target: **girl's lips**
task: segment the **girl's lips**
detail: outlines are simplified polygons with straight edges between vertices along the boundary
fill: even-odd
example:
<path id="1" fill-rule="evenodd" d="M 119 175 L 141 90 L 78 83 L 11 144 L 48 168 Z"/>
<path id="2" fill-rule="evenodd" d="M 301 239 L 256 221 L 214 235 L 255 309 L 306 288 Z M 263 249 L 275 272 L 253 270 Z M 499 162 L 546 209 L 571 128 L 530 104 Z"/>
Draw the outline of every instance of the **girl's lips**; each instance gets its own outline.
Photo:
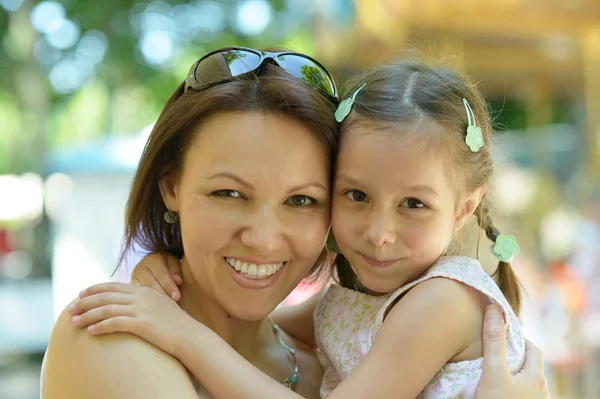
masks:
<path id="1" fill-rule="evenodd" d="M 361 256 L 371 265 L 377 267 L 386 267 L 391 265 L 400 259 L 401 258 L 393 259 L 383 259 L 381 260 L 369 257 L 361 253 Z"/>

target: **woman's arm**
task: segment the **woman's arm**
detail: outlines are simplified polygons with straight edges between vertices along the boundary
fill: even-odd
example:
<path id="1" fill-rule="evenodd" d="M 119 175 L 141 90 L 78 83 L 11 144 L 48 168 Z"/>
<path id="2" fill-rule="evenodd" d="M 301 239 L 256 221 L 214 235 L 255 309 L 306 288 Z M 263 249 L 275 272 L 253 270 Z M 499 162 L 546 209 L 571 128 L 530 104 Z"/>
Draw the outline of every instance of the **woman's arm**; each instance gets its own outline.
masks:
<path id="1" fill-rule="evenodd" d="M 126 333 L 113 334 L 99 337 L 89 335 L 86 331 L 73 328 L 70 314 L 65 310 L 60 315 L 52 333 L 47 353 L 43 399 L 129 399 L 134 398 L 155 399 L 173 398 L 194 399 L 198 398 L 187 371 L 179 361 L 147 342 L 133 335 Z"/>

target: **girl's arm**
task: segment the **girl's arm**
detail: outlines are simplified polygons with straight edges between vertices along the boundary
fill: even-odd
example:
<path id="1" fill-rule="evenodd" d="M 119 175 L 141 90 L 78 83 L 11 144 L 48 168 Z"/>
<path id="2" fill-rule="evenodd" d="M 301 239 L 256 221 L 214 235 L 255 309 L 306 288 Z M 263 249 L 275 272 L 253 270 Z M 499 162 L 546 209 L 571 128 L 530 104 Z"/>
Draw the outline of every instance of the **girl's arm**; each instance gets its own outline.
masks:
<path id="1" fill-rule="evenodd" d="M 461 284 L 445 279 L 432 279 L 419 285 L 409 292 L 389 313 L 379 333 L 372 349 L 350 376 L 341 383 L 327 398 L 331 399 L 355 397 L 400 398 L 412 399 L 418 395 L 441 368 L 451 359 L 481 337 L 482 309 L 478 296 Z M 275 397 L 284 399 L 301 397 L 274 381 L 252 366 L 210 331 L 204 331 L 201 337 L 187 343 L 196 349 L 182 353 L 180 359 L 198 375 L 201 383 L 217 398 L 254 398 Z M 192 354 L 205 353 L 208 348 L 219 355 L 209 361 L 206 357 Z"/>
<path id="2" fill-rule="evenodd" d="M 315 340 L 314 325 L 314 320 L 313 316 L 315 308 L 326 292 L 327 286 L 306 301 L 296 305 L 276 309 L 272 314 L 273 321 L 284 331 L 293 337 L 304 343 L 312 348 L 318 347 Z"/>
<path id="3" fill-rule="evenodd" d="M 334 390 L 329 398 L 367 397 L 390 398 L 414 398 L 445 363 L 481 335 L 481 306 L 470 290 L 455 282 L 445 279 L 434 279 L 420 284 L 408 293 L 389 313 L 370 352 L 351 375 Z M 94 326 L 93 334 L 128 332 L 138 335 L 179 359 L 199 380 L 202 385 L 216 398 L 299 398 L 299 395 L 287 389 L 253 366 L 210 329 L 192 319 L 170 299 L 145 288 L 116 283 L 107 283 L 85 289 L 72 313 L 79 315 L 77 327 Z"/>

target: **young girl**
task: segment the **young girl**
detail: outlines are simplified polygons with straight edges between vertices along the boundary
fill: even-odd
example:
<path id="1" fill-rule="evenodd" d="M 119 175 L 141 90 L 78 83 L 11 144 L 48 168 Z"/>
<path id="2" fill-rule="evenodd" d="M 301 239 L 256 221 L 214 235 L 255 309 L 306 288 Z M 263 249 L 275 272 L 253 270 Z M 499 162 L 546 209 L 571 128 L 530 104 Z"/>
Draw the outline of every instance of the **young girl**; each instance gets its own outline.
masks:
<path id="1" fill-rule="evenodd" d="M 328 249 L 339 253 L 335 262 L 339 284 L 330 285 L 323 295 L 291 309 L 284 309 L 274 318 L 291 335 L 313 342 L 327 358 L 321 392 L 322 398 L 475 398 L 481 374 L 482 364 L 482 324 L 484 309 L 490 302 L 499 305 L 504 312 L 507 331 L 507 357 L 512 373 L 519 371 L 524 361 L 524 340 L 517 316 L 520 304 L 519 288 L 509 262 L 518 249 L 513 237 L 500 235 L 490 219 L 486 191 L 494 170 L 491 149 L 492 125 L 484 100 L 473 84 L 450 69 L 433 67 L 419 62 L 403 61 L 379 67 L 349 85 L 348 96 L 336 113 L 340 126 L 340 147 L 335 170 L 332 212 L 332 235 L 328 241 Z M 195 375 L 202 376 L 200 383 L 217 398 L 299 397 L 255 369 L 210 331 L 194 329 L 193 338 L 181 340 L 182 333 L 174 331 L 170 334 L 141 333 L 121 316 L 135 317 L 138 312 L 152 312 L 154 307 L 123 308 L 122 315 L 112 313 L 105 319 L 121 321 L 113 324 L 98 319 L 84 323 L 85 312 L 98 305 L 89 300 L 96 290 L 88 289 L 75 307 L 74 314 L 82 314 L 79 326 L 95 323 L 94 334 L 123 331 L 135 333 L 179 358 Z M 458 244 L 465 242 L 460 230 L 472 215 L 493 244 L 491 250 L 499 259 L 496 282 L 486 274 L 477 260 L 458 255 Z M 246 278 L 260 278 L 260 270 L 249 268 L 235 259 L 226 259 L 232 267 Z M 303 371 L 297 369 L 288 380 L 288 386 L 294 386 Z M 156 261 L 154 267 L 165 275 L 166 266 Z"/>

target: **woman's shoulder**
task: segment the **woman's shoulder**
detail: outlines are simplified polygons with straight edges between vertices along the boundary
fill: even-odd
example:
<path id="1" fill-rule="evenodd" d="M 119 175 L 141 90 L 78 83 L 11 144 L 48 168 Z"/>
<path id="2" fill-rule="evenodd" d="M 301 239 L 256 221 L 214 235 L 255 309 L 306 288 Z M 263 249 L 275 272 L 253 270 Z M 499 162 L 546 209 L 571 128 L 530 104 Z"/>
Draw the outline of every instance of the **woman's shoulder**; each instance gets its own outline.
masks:
<path id="1" fill-rule="evenodd" d="M 44 379 L 44 399 L 67 398 L 103 398 L 110 397 L 115 399 L 136 397 L 153 398 L 173 397 L 186 398 L 198 398 L 187 371 L 179 361 L 152 345 L 131 334 L 117 333 L 101 336 L 90 336 L 85 329 L 78 329 L 72 326 L 70 313 L 65 309 L 60 315 L 52 332 L 47 352 Z"/>

